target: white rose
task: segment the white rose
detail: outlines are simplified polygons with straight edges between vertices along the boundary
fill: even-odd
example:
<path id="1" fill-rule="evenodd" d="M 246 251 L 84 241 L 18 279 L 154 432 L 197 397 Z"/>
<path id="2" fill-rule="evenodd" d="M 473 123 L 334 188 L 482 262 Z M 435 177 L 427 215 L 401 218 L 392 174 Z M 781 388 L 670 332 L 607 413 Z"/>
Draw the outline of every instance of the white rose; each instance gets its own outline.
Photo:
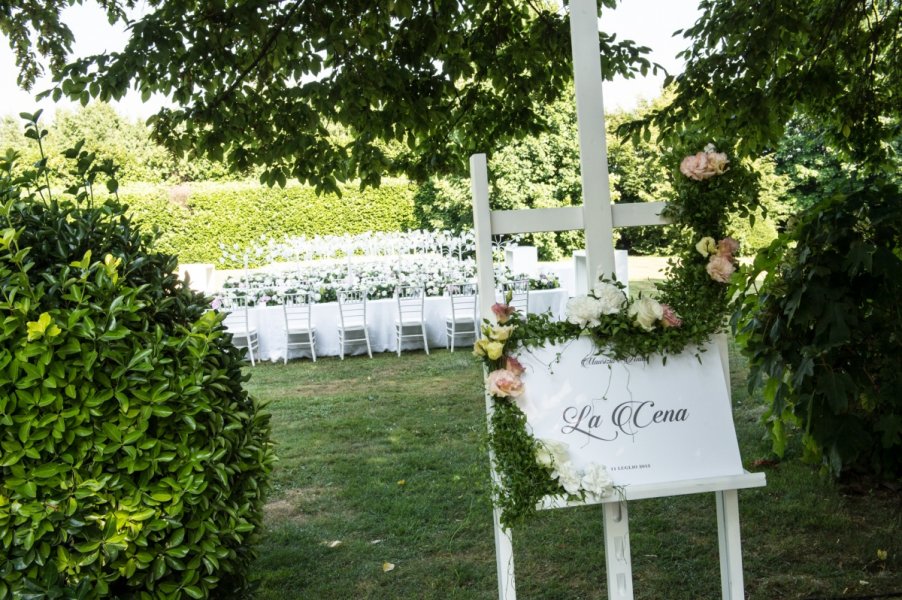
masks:
<path id="1" fill-rule="evenodd" d="M 599 498 L 607 497 L 613 494 L 613 482 L 604 466 L 593 462 L 586 470 L 581 479 L 581 487 L 587 492 Z"/>
<path id="2" fill-rule="evenodd" d="M 640 298 L 633 303 L 629 309 L 629 313 L 633 318 L 635 323 L 645 330 L 650 332 L 654 329 L 656 322 L 663 318 L 664 310 L 661 304 L 655 300 L 650 298 Z"/>
<path id="3" fill-rule="evenodd" d="M 569 299 L 566 308 L 567 318 L 568 322 L 584 327 L 594 327 L 599 325 L 602 309 L 602 305 L 600 301 L 594 298 L 587 296 L 580 296 Z"/>
<path id="4" fill-rule="evenodd" d="M 623 291 L 617 286 L 611 283 L 599 281 L 595 284 L 593 292 L 595 297 L 598 299 L 601 305 L 601 314 L 610 315 L 618 313 L 626 302 L 626 297 Z"/>
<path id="5" fill-rule="evenodd" d="M 569 452 L 567 444 L 556 440 L 540 439 L 536 453 L 536 460 L 539 465 L 545 467 L 550 468 L 569 462 Z"/>
<path id="6" fill-rule="evenodd" d="M 555 472 L 552 473 L 552 477 L 556 478 L 560 484 L 568 494 L 579 494 L 581 483 L 581 478 L 580 474 L 570 462 L 557 465 Z"/>

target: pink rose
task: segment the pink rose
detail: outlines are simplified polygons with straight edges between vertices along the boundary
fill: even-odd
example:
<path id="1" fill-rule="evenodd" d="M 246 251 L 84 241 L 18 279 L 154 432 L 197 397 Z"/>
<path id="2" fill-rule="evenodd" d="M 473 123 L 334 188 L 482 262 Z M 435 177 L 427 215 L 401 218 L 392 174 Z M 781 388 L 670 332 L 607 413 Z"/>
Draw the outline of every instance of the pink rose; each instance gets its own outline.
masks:
<path id="1" fill-rule="evenodd" d="M 509 356 L 506 358 L 505 369 L 517 376 L 521 375 L 525 370 L 521 363 L 518 360 L 518 359 L 512 356 Z"/>
<path id="2" fill-rule="evenodd" d="M 663 327 L 680 327 L 682 324 L 682 320 L 669 305 L 662 303 L 661 305 L 663 309 L 663 315 L 661 319 Z"/>
<path id="3" fill-rule="evenodd" d="M 718 242 L 717 247 L 717 253 L 722 256 L 729 258 L 731 258 L 738 252 L 740 245 L 738 241 L 730 237 L 726 237 Z"/>
<path id="4" fill-rule="evenodd" d="M 499 324 L 505 323 L 516 310 L 514 307 L 501 303 L 495 303 L 491 308 L 492 312 L 494 313 Z"/>
<path id="5" fill-rule="evenodd" d="M 732 274 L 736 270 L 733 262 L 727 257 L 718 254 L 710 257 L 706 270 L 710 277 L 714 280 L 723 283 L 728 283 Z"/>
<path id="6" fill-rule="evenodd" d="M 499 369 L 489 373 L 486 384 L 489 393 L 498 397 L 519 397 L 524 391 L 524 387 L 522 382 L 518 376 L 512 372 L 506 369 Z"/>

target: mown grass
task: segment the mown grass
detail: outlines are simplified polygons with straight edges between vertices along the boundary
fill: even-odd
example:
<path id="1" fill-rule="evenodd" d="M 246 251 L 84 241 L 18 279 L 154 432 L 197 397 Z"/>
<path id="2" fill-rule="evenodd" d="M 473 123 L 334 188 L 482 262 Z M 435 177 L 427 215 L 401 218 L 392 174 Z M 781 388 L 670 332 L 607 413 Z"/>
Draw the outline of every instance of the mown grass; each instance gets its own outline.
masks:
<path id="1" fill-rule="evenodd" d="M 248 387 L 254 395 L 269 402 L 279 458 L 266 511 L 266 525 L 255 571 L 261 578 L 260 599 L 485 599 L 497 597 L 480 367 L 467 351 L 418 353 L 346 359 L 329 358 L 254 367 Z M 840 487 L 799 461 L 797 446 L 791 446 L 788 460 L 771 465 L 761 422 L 762 402 L 744 393 L 744 363 L 733 355 L 734 416 L 743 458 L 749 470 L 767 470 L 768 487 L 740 492 L 746 596 L 752 600 L 827 598 L 902 594 L 900 499 L 884 488 Z M 714 496 L 705 494 L 630 503 L 631 543 L 636 599 L 667 600 L 720 598 Z M 601 509 L 597 506 L 545 512 L 514 532 L 518 597 L 526 599 L 606 599 Z M 878 549 L 888 552 L 885 560 L 878 559 Z M 396 567 L 384 572 L 384 562 Z"/>

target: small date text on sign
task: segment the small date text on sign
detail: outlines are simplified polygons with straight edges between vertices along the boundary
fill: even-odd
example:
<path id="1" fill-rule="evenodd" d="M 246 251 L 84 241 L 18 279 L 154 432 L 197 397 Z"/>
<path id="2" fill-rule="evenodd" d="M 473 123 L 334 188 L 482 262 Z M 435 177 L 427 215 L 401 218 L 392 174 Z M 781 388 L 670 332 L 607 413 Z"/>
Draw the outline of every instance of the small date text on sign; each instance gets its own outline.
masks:
<path id="1" fill-rule="evenodd" d="M 646 362 L 639 359 L 616 361 L 599 354 L 590 339 L 580 338 L 569 343 L 522 351 L 518 358 L 527 370 L 522 376 L 526 392 L 516 400 L 536 438 L 557 440 L 567 444 L 574 466 L 581 469 L 594 462 L 605 465 L 616 486 L 651 484 L 743 474 L 726 382 L 720 356 L 715 345 L 710 345 L 699 361 L 694 350 L 668 357 L 666 366 L 658 355 Z"/>

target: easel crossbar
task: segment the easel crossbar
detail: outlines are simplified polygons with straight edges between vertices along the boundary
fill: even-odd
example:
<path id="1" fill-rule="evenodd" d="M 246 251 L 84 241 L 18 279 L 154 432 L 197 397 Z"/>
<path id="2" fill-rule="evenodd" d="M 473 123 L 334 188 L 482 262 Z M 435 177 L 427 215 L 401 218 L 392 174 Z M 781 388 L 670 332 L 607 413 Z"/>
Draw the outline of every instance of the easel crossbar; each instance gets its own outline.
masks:
<path id="1" fill-rule="evenodd" d="M 583 230 L 585 222 L 583 206 L 571 206 L 567 207 L 509 210 L 496 210 L 490 212 L 491 232 L 496 235 L 505 234 L 532 233 L 556 231 Z M 614 227 L 625 227 L 668 224 L 670 221 L 660 215 L 666 205 L 663 201 L 650 203 L 632 203 L 611 206 L 612 222 Z"/>
<path id="2" fill-rule="evenodd" d="M 766 486 L 766 477 L 764 473 L 751 473 L 746 471 L 740 475 L 698 479 L 662 484 L 633 485 L 624 488 L 621 494 L 616 494 L 610 497 L 595 501 L 564 501 L 561 496 L 546 496 L 537 506 L 537 510 L 545 510 L 589 505 L 615 503 L 624 500 L 629 501 L 691 494 L 743 489 Z"/>

